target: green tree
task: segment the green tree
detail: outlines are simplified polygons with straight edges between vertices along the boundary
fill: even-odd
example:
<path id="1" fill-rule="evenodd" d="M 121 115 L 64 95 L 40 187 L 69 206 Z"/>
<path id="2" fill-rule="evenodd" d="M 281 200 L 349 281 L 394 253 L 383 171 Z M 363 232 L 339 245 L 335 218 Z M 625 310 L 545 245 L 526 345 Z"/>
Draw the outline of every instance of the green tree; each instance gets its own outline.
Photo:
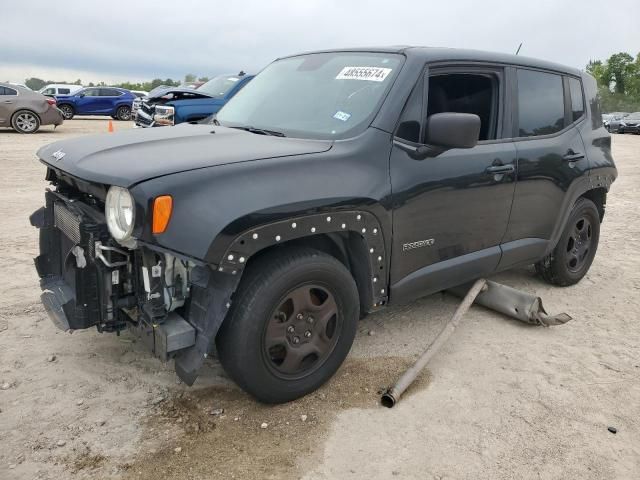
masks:
<path id="1" fill-rule="evenodd" d="M 613 55 L 608 59 L 605 72 L 605 75 L 609 82 L 615 82 L 615 92 L 621 94 L 625 94 L 627 82 L 631 77 L 638 74 L 636 65 L 634 63 L 634 58 L 627 53 L 622 52 Z"/>
<path id="2" fill-rule="evenodd" d="M 201 82 L 205 83 L 209 81 L 210 80 L 209 77 L 205 76 L 198 78 L 198 81 Z"/>
<path id="3" fill-rule="evenodd" d="M 631 112 L 640 110 L 640 53 L 635 58 L 627 53 L 621 52 L 612 55 L 606 60 L 591 60 L 586 67 L 587 72 L 595 78 L 598 84 L 603 112 L 624 111 Z"/>
<path id="4" fill-rule="evenodd" d="M 184 80 L 185 83 L 191 83 L 196 81 L 196 75 L 190 73 L 185 75 Z"/>

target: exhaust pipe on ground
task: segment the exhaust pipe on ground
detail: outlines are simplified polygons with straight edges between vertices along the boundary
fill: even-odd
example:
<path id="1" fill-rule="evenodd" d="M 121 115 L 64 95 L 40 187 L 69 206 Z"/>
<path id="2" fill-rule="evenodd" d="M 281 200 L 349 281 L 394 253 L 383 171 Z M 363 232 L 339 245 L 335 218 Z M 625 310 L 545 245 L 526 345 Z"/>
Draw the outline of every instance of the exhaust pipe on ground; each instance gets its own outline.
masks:
<path id="1" fill-rule="evenodd" d="M 391 409 L 397 403 L 404 392 L 413 382 L 418 375 L 424 368 L 430 360 L 446 342 L 451 335 L 455 330 L 463 316 L 473 303 L 476 298 L 486 287 L 486 279 L 478 279 L 472 286 L 458 307 L 450 320 L 445 325 L 438 335 L 428 346 L 424 352 L 419 358 L 399 379 L 396 384 L 383 393 L 381 400 L 382 405 Z"/>
<path id="2" fill-rule="evenodd" d="M 469 284 L 456 287 L 447 291 L 457 296 L 463 298 L 452 317 L 443 328 L 438 335 L 427 347 L 419 358 L 400 378 L 396 383 L 382 394 L 381 403 L 384 407 L 392 408 L 434 355 L 438 352 L 458 326 L 463 316 L 474 302 L 478 304 L 526 323 L 546 327 L 563 324 L 572 319 L 568 314 L 562 313 L 554 316 L 548 315 L 543 306 L 541 298 L 504 285 L 483 279 L 479 279 L 472 284 L 469 289 Z"/>

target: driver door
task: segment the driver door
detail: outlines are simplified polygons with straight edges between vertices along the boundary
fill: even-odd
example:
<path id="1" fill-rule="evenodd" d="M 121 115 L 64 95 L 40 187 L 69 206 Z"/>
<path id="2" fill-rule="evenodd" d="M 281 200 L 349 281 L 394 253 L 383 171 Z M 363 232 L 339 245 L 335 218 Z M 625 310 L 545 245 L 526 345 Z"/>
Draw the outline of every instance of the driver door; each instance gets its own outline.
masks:
<path id="1" fill-rule="evenodd" d="M 505 70 L 499 67 L 457 67 L 432 69 L 420 79 L 406 105 L 396 132 L 390 160 L 390 167 L 393 196 L 393 238 L 390 280 L 392 301 L 406 301 L 438 291 L 493 272 L 498 264 L 501 253 L 499 245 L 507 229 L 516 178 L 516 150 L 511 140 L 502 139 L 508 117 L 505 102 Z M 479 114 L 481 120 L 480 139 L 475 147 L 467 149 L 452 149 L 431 158 L 416 161 L 407 151 L 406 145 L 419 146 L 430 141 L 425 137 L 424 124 L 430 114 L 452 112 Z"/>
<path id="2" fill-rule="evenodd" d="M 98 109 L 100 100 L 100 88 L 87 88 L 77 93 L 76 96 L 77 97 L 75 110 L 77 114 L 89 114 L 96 113 Z"/>

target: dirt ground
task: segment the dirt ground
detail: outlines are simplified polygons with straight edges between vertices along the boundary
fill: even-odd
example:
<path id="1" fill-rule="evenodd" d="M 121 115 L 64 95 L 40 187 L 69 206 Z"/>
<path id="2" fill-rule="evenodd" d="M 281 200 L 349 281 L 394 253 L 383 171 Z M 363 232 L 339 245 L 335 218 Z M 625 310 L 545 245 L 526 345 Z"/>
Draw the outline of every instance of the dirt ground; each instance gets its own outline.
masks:
<path id="1" fill-rule="evenodd" d="M 640 136 L 614 135 L 614 155 L 620 175 L 610 194 L 598 253 L 588 276 L 577 286 L 562 289 L 547 286 L 527 268 L 496 276 L 497 281 L 540 295 L 551 313 L 567 312 L 575 319 L 566 325 L 548 329 L 527 326 L 474 306 L 463 325 L 403 400 L 392 410 L 378 406 L 378 390 L 392 382 L 434 336 L 456 307 L 456 299 L 439 293 L 408 306 L 390 308 L 363 320 L 349 359 L 330 384 L 304 399 L 276 407 L 257 404 L 233 385 L 213 358 L 193 389 L 177 382 L 170 364 L 162 365 L 129 335 L 102 335 L 93 330 L 66 334 L 56 330 L 39 303 L 39 284 L 31 261 L 37 251 L 37 232 L 28 223 L 28 215 L 42 204 L 45 168 L 34 158 L 38 147 L 53 141 L 89 133 L 107 133 L 106 119 L 73 119 L 54 131 L 48 126 L 36 135 L 20 135 L 7 130 L 0 131 L 0 263 L 3 275 L 0 299 L 0 479 L 155 479 L 159 478 L 228 479 L 506 479 L 635 479 L 640 478 L 640 182 Z M 130 123 L 114 122 L 116 130 L 132 127 Z"/>

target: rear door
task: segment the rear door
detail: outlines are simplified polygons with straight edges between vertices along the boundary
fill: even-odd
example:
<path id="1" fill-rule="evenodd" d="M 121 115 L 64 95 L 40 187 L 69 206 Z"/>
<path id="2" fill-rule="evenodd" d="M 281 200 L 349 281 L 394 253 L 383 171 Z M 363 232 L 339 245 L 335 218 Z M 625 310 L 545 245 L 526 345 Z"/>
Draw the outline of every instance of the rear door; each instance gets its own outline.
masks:
<path id="1" fill-rule="evenodd" d="M 519 67 L 514 69 L 515 98 L 514 133 L 518 159 L 518 175 L 512 211 L 503 247 L 504 253 L 499 268 L 506 268 L 511 265 L 539 259 L 546 251 L 560 217 L 571 206 L 567 205 L 571 198 L 570 191 L 575 185 L 576 180 L 584 176 L 588 166 L 582 139 L 576 125 L 585 120 L 582 90 L 574 92 L 572 103 L 569 83 L 581 85 L 578 78 L 564 76 L 560 73 Z M 524 250 L 520 247 L 525 243 L 532 247 Z"/>
<path id="2" fill-rule="evenodd" d="M 100 99 L 99 112 L 105 114 L 113 115 L 115 108 L 116 104 L 120 98 L 123 94 L 118 90 L 111 88 L 100 88 Z"/>
<path id="3" fill-rule="evenodd" d="M 511 130 L 509 108 L 505 102 L 509 97 L 503 68 L 499 66 L 473 66 L 432 67 L 420 84 L 416 86 L 406 106 L 396 132 L 390 163 L 394 211 L 391 280 L 391 299 L 401 301 L 461 283 L 471 278 L 493 272 L 500 259 L 500 243 L 506 231 L 514 192 L 516 153 L 512 140 L 504 135 Z M 398 142 L 416 145 L 430 142 L 424 135 L 425 120 L 431 115 L 445 112 L 473 113 L 481 117 L 480 143 L 470 149 L 452 149 L 432 158 L 416 161 Z"/>

